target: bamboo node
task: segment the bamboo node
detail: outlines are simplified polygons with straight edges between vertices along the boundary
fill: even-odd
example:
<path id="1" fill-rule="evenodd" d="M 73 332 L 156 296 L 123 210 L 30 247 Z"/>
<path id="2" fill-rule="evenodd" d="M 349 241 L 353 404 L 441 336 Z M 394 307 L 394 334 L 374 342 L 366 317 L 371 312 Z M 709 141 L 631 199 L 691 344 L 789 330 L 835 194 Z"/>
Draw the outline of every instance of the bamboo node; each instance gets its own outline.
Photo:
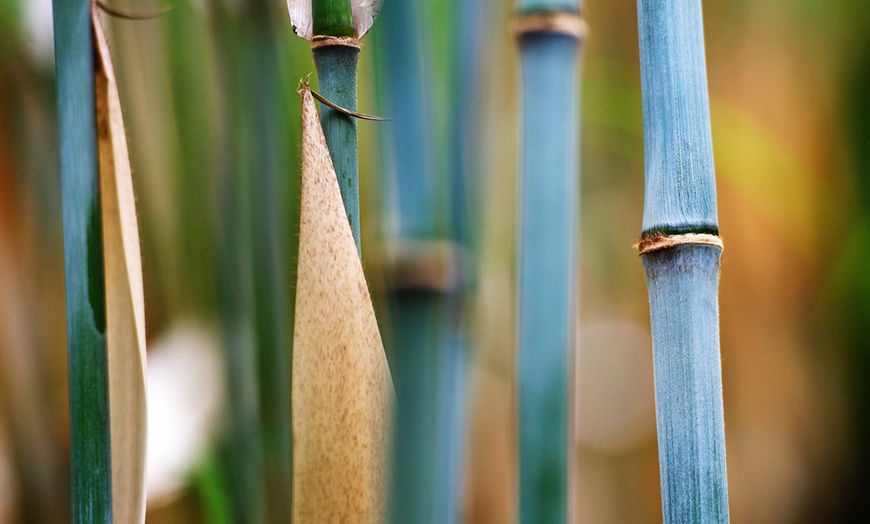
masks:
<path id="1" fill-rule="evenodd" d="M 512 30 L 515 36 L 520 37 L 525 35 L 538 33 L 561 34 L 582 39 L 587 35 L 588 26 L 581 14 L 576 12 L 560 11 L 556 12 L 539 12 L 517 15 L 512 22 Z"/>
<path id="2" fill-rule="evenodd" d="M 322 47 L 335 46 L 340 46 L 351 47 L 359 49 L 360 47 L 359 39 L 352 37 L 341 37 L 317 35 L 312 38 L 311 43 L 312 50 Z"/>
<path id="3" fill-rule="evenodd" d="M 691 244 L 712 245 L 717 246 L 721 249 L 725 249 L 722 239 L 718 235 L 697 233 L 684 233 L 686 234 L 669 235 L 659 234 L 646 238 L 640 240 L 634 247 L 638 250 L 641 255 L 648 253 L 681 245 Z"/>

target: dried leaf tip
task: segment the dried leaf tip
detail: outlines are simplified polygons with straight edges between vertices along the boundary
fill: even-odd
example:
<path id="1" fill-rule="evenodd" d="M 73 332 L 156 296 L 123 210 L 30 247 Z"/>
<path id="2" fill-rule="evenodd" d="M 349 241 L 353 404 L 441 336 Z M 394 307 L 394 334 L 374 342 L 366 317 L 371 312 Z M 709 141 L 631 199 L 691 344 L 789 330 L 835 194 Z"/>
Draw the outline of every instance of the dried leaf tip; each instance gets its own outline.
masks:
<path id="1" fill-rule="evenodd" d="M 307 40 L 311 40 L 313 28 L 312 0 L 287 0 L 288 7 L 291 23 L 296 34 L 301 37 Z"/>
<path id="2" fill-rule="evenodd" d="M 312 0 L 287 0 L 288 8 L 292 25 L 295 33 L 306 40 L 313 40 L 313 21 Z M 383 0 L 349 0 L 357 38 L 361 38 L 372 26 L 383 4 Z"/>
<path id="3" fill-rule="evenodd" d="M 354 23 L 357 33 L 357 38 L 362 38 L 372 26 L 376 17 L 379 13 L 384 0 L 351 0 L 351 5 Z"/>

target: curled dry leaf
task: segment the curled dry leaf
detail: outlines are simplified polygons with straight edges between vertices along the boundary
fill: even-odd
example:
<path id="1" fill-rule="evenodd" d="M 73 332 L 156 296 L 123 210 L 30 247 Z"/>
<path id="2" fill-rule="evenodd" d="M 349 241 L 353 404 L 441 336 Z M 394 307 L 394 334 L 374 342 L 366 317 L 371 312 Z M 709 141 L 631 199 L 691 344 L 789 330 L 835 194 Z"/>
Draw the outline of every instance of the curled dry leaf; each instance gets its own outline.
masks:
<path id="1" fill-rule="evenodd" d="M 287 0 L 291 23 L 297 35 L 307 40 L 312 40 L 313 33 L 312 0 Z"/>
<path id="2" fill-rule="evenodd" d="M 105 35 L 102 28 L 96 4 L 92 4 L 92 19 L 96 52 L 95 80 L 105 275 L 111 447 L 113 517 L 117 522 L 142 523 L 145 518 L 145 463 L 147 424 L 144 296 L 139 239 L 131 172 L 118 92 Z"/>
<path id="3" fill-rule="evenodd" d="M 390 432 L 389 422 L 394 394 L 390 375 L 371 300 L 313 98 L 308 89 L 302 89 L 303 150 L 300 228 L 292 390 L 294 446 L 294 523 L 340 522 L 379 523 L 385 520 L 386 479 Z"/>
<path id="4" fill-rule="evenodd" d="M 357 33 L 358 38 L 364 36 L 372 26 L 382 6 L 383 0 L 350 0 L 353 15 L 354 23 Z"/>

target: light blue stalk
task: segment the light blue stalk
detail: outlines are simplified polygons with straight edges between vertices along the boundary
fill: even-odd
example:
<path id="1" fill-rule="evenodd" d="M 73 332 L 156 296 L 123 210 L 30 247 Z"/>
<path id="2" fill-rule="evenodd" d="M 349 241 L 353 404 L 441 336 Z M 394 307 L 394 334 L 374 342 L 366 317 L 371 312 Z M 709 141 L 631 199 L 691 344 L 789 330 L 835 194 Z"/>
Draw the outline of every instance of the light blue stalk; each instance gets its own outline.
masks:
<path id="1" fill-rule="evenodd" d="M 556 32 L 536 31 L 519 34 L 522 74 L 522 170 L 519 183 L 519 300 L 517 377 L 519 468 L 519 514 L 521 523 L 566 523 L 568 505 L 570 373 L 573 365 L 574 327 L 577 294 L 576 249 L 578 238 L 579 165 L 578 58 L 579 39 L 575 36 Z M 547 2 L 523 0 L 519 5 L 519 16 L 530 14 L 579 14 L 579 3 L 564 0 Z"/>
<path id="2" fill-rule="evenodd" d="M 643 95 L 645 162 L 645 201 L 643 221 L 643 233 L 659 231 L 668 233 L 687 232 L 718 233 L 715 184 L 703 35 L 703 25 L 700 0 L 638 0 L 639 36 Z"/>
<path id="3" fill-rule="evenodd" d="M 642 254 L 648 282 L 653 341 L 658 439 L 664 523 L 707 522 L 729 522 L 728 510 L 718 311 L 718 285 L 721 248 L 716 245 L 689 243 Z M 638 0 L 644 120 L 646 182 L 643 237 L 695 233 L 718 234 L 715 187 L 700 0 Z"/>
<path id="4" fill-rule="evenodd" d="M 89 0 L 54 0 L 53 6 L 58 107 L 59 142 L 69 356 L 73 523 L 112 523 L 112 492 L 107 359 L 105 294 L 94 70 L 94 43 Z"/>

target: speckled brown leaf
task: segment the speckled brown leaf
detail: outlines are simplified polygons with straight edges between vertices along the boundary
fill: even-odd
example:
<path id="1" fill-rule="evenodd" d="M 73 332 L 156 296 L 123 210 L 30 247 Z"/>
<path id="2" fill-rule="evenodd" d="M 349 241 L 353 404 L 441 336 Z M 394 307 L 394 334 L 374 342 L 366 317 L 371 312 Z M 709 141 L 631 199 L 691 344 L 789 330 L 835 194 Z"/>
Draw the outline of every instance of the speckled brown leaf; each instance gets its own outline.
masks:
<path id="1" fill-rule="evenodd" d="M 92 17 L 97 55 L 95 78 L 105 275 L 111 444 L 113 513 L 115 522 L 142 523 L 145 518 L 145 462 L 147 429 L 144 300 L 140 248 L 131 172 L 118 92 L 105 35 L 102 29 L 96 5 L 92 3 Z"/>
<path id="2" fill-rule="evenodd" d="M 394 394 L 389 371 L 372 304 L 312 95 L 306 88 L 302 94 L 303 150 L 300 230 L 293 366 L 294 520 L 297 524 L 338 522 L 377 523 L 385 520 L 387 467 L 390 435 L 389 422 Z"/>

